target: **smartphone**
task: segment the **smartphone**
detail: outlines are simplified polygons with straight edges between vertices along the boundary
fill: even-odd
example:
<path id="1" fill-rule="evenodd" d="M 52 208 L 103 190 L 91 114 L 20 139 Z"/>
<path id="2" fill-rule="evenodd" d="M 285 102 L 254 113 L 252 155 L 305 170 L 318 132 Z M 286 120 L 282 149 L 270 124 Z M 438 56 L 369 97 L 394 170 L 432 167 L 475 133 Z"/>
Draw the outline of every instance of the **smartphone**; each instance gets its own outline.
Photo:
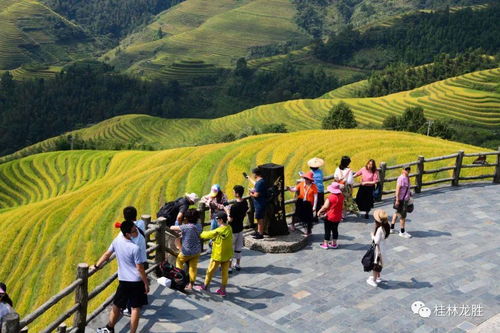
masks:
<path id="1" fill-rule="evenodd" d="M 245 178 L 248 178 L 248 174 L 245 172 L 242 173 Z"/>

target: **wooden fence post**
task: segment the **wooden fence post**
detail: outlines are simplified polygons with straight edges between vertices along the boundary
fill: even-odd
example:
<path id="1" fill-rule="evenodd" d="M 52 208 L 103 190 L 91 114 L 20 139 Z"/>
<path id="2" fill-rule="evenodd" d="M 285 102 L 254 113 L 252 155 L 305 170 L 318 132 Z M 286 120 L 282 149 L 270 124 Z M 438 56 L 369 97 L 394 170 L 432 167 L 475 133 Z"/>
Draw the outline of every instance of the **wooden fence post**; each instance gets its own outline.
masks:
<path id="1" fill-rule="evenodd" d="M 77 279 L 82 279 L 82 283 L 76 288 L 75 293 L 75 302 L 79 304 L 77 312 L 75 313 L 73 325 L 77 330 L 77 332 L 84 332 L 85 330 L 87 314 L 88 300 L 88 278 L 89 268 L 88 264 L 84 263 L 79 263 L 77 269 Z"/>
<path id="2" fill-rule="evenodd" d="M 155 263 L 160 264 L 165 260 L 166 244 L 166 237 L 165 233 L 166 229 L 166 218 L 162 217 L 158 218 L 158 226 L 159 226 L 158 230 L 156 234 L 156 240 L 155 240 L 158 246 L 158 247 L 155 252 Z"/>
<path id="3" fill-rule="evenodd" d="M 65 325 L 64 323 L 60 325 L 59 326 L 57 329 L 57 333 L 66 333 L 67 329 L 66 323 Z"/>
<path id="4" fill-rule="evenodd" d="M 499 146 L 498 151 L 496 165 L 495 170 L 495 174 L 493 180 L 494 183 L 500 183 L 500 148 Z"/>
<path id="5" fill-rule="evenodd" d="M 463 159 L 464 155 L 464 151 L 462 150 L 463 151 L 459 151 L 456 159 L 455 170 L 454 168 L 453 175 L 452 186 L 458 186 L 459 184 L 459 180 L 462 164 Z"/>
<path id="6" fill-rule="evenodd" d="M 381 195 L 380 197 L 382 198 L 384 187 L 384 183 L 386 174 L 386 170 L 387 166 L 386 162 L 382 162 L 380 163 L 379 178 L 379 185 L 381 193 Z"/>
<path id="7" fill-rule="evenodd" d="M 420 193 L 422 189 L 423 176 L 424 172 L 424 158 L 423 156 L 419 156 L 418 159 L 417 169 L 418 171 L 416 177 L 416 186 L 415 191 L 416 193 Z"/>
<path id="8" fill-rule="evenodd" d="M 20 319 L 18 314 L 14 312 L 8 314 L 3 317 L 1 331 L 3 333 L 19 333 L 20 331 L 20 326 L 19 321 Z"/>
<path id="9" fill-rule="evenodd" d="M 142 215 L 141 218 L 144 222 L 145 226 L 145 230 L 148 230 L 149 225 L 151 222 L 151 215 L 144 214 L 146 215 Z"/>

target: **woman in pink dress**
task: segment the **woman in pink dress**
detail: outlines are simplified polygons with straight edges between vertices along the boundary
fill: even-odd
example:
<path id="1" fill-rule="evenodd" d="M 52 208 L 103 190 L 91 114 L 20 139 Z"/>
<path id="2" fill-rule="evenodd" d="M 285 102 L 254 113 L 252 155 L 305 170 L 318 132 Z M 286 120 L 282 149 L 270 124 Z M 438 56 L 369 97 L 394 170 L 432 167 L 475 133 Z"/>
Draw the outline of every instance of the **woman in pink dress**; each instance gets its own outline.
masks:
<path id="1" fill-rule="evenodd" d="M 370 159 L 363 168 L 354 174 L 354 178 L 355 177 L 361 176 L 361 184 L 358 191 L 356 198 L 356 202 L 358 207 L 360 211 L 365 211 L 365 219 L 368 219 L 370 210 L 374 207 L 374 200 L 373 193 L 376 185 L 379 181 L 379 176 L 376 165 L 375 161 L 372 159 Z"/>

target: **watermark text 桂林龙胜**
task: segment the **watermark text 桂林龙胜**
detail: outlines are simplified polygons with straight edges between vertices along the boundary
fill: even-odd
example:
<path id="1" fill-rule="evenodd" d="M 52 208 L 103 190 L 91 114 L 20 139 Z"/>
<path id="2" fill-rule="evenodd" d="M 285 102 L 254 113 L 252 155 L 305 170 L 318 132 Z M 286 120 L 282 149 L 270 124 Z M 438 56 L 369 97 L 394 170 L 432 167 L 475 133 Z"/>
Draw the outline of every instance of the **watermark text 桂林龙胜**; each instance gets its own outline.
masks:
<path id="1" fill-rule="evenodd" d="M 442 304 L 435 305 L 432 309 L 426 306 L 424 302 L 420 301 L 416 301 L 411 304 L 411 309 L 413 313 L 418 315 L 423 318 L 429 318 L 432 314 L 436 317 L 482 317 L 484 314 L 484 306 L 480 304 L 450 304 L 446 305 Z"/>

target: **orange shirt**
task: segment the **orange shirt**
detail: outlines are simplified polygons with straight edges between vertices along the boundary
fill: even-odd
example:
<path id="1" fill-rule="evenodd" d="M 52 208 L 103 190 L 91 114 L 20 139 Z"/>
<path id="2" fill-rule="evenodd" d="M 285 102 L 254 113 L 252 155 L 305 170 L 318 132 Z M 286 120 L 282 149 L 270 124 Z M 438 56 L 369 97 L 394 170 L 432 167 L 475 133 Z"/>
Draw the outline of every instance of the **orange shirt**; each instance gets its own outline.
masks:
<path id="1" fill-rule="evenodd" d="M 314 183 L 310 185 L 306 185 L 305 182 L 300 182 L 296 187 L 298 194 L 297 198 L 302 199 L 306 201 L 308 201 L 312 204 L 314 204 L 314 195 L 318 193 L 318 189 L 316 185 Z"/>

